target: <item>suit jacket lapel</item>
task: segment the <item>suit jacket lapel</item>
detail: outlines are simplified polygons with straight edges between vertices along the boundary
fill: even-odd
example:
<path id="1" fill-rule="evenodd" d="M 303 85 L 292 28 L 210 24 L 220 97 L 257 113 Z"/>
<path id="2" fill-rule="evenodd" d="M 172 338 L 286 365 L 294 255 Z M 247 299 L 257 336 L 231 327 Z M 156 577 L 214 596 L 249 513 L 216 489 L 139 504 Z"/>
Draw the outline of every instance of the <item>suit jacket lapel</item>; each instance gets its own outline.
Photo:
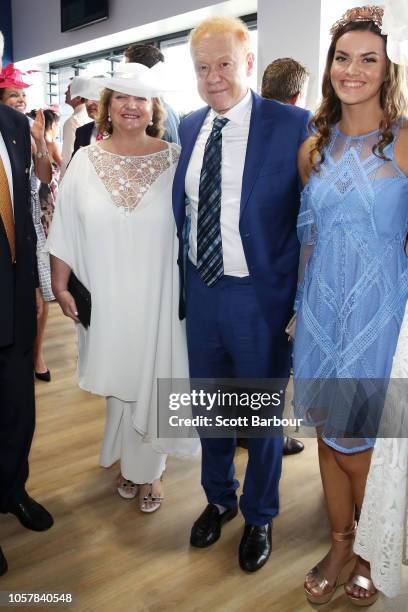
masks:
<path id="1" fill-rule="evenodd" d="M 263 99 L 252 91 L 253 104 L 252 108 L 245 161 L 242 185 L 240 208 L 240 214 L 241 216 L 248 202 L 251 193 L 266 155 L 266 151 L 271 145 L 270 139 L 271 135 L 270 125 L 274 121 L 270 117 L 266 119 L 263 115 L 261 107 Z M 268 129 L 265 129 L 267 124 Z"/>
<path id="2" fill-rule="evenodd" d="M 18 180 L 19 175 L 18 170 L 22 163 L 21 156 L 21 147 L 18 146 L 18 135 L 15 130 L 5 123 L 1 111 L 0 114 L 0 130 L 6 147 L 10 162 L 12 172 L 13 188 L 14 200 L 19 189 Z M 20 157 L 18 153 L 20 150 Z"/>

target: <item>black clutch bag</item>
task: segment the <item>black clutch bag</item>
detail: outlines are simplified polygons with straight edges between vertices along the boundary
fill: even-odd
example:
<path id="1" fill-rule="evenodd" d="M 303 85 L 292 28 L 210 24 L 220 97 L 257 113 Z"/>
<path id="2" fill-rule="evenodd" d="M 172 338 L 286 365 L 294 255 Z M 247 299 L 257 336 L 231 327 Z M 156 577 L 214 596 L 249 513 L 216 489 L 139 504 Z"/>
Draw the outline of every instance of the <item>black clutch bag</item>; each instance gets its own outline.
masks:
<path id="1" fill-rule="evenodd" d="M 82 325 L 86 328 L 90 325 L 91 315 L 91 294 L 87 288 L 80 282 L 73 272 L 71 272 L 69 279 L 67 288 L 73 297 L 75 301 L 78 313 L 78 317 Z"/>

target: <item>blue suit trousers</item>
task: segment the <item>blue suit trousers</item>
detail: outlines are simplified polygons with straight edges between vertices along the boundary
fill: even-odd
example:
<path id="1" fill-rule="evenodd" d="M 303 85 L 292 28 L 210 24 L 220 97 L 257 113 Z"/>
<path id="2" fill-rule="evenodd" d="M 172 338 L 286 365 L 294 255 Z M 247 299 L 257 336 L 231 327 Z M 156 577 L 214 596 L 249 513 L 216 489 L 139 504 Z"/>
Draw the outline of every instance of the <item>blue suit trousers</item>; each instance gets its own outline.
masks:
<path id="1" fill-rule="evenodd" d="M 272 378 L 271 366 L 274 343 L 270 329 L 261 312 L 250 276 L 242 278 L 224 275 L 214 287 L 209 288 L 201 279 L 194 265 L 188 261 L 186 279 L 186 315 L 188 348 L 191 378 Z M 248 439 L 248 460 L 243 489 L 239 505 L 246 523 L 254 525 L 265 525 L 279 512 L 279 483 L 282 461 L 282 436 L 277 437 Z M 236 438 L 202 438 L 202 484 L 209 503 L 220 504 L 228 508 L 236 507 L 238 482 L 234 477 L 234 457 L 236 445 Z"/>

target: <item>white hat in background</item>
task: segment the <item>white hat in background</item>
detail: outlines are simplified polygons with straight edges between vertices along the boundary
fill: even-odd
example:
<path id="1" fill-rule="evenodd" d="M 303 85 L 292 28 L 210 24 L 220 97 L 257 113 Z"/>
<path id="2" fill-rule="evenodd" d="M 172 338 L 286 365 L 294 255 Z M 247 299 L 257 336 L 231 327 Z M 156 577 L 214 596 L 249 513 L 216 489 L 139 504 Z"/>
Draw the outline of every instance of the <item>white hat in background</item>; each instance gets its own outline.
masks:
<path id="1" fill-rule="evenodd" d="M 103 88 L 107 88 L 125 94 L 134 96 L 150 98 L 158 96 L 175 89 L 165 82 L 167 78 L 166 69 L 161 61 L 150 69 L 141 63 L 128 63 L 118 64 L 115 72 L 111 78 L 93 78 L 94 83 Z"/>
<path id="2" fill-rule="evenodd" d="M 84 75 L 82 76 L 78 76 L 73 78 L 70 84 L 71 97 L 75 97 L 79 96 L 91 100 L 99 100 L 103 87 L 95 81 L 97 77 L 92 77 Z"/>

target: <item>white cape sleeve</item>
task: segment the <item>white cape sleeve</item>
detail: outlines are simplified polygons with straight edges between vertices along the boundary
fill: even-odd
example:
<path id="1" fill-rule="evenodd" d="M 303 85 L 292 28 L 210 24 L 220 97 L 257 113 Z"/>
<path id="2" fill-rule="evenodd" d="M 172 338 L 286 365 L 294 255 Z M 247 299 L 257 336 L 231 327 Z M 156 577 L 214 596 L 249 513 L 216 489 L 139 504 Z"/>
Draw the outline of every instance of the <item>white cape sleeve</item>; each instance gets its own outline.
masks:
<path id="1" fill-rule="evenodd" d="M 77 274 L 83 246 L 81 240 L 79 207 L 84 194 L 82 194 L 83 186 L 87 184 L 86 176 L 89 163 L 85 149 L 80 149 L 73 158 L 61 183 L 57 194 L 55 210 L 49 234 L 43 252 L 51 254 L 64 261 Z"/>

